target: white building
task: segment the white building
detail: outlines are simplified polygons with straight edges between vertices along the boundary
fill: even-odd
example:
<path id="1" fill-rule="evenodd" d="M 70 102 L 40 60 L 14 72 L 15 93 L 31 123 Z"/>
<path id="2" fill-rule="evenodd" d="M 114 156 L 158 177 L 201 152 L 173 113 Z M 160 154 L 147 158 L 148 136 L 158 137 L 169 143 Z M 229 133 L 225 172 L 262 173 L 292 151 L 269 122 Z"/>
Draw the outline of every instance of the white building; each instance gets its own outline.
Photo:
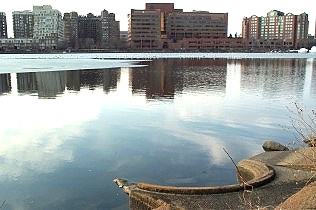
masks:
<path id="1" fill-rule="evenodd" d="M 62 16 L 61 12 L 55 9 L 52 9 L 52 6 L 48 5 L 45 5 L 41 6 L 33 6 L 34 21 L 34 25 L 33 38 L 36 39 L 43 40 L 41 41 L 42 45 L 41 48 L 44 49 L 50 48 L 55 49 L 59 46 L 58 45 L 62 43 L 63 39 L 63 23 Z"/>

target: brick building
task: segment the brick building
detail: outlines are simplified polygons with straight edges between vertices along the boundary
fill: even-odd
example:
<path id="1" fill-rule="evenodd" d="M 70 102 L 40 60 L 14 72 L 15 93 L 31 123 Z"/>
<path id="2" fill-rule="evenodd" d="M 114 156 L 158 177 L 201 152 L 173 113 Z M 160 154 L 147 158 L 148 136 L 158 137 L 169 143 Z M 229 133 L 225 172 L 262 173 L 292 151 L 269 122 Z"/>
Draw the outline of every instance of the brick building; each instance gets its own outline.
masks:
<path id="1" fill-rule="evenodd" d="M 228 13 L 212 13 L 200 11 L 195 11 L 193 12 L 175 12 L 168 14 L 167 29 L 167 37 L 172 40 L 181 40 L 187 38 L 198 38 L 196 39 L 205 38 L 226 38 L 228 30 Z"/>
<path id="2" fill-rule="evenodd" d="M 231 41 L 231 39 L 227 39 L 228 27 L 228 13 L 212 13 L 201 11 L 195 11 L 193 12 L 175 12 L 168 14 L 167 29 L 167 39 L 169 40 L 169 44 L 168 48 L 178 48 L 201 49 L 222 48 L 225 41 Z"/>
<path id="3" fill-rule="evenodd" d="M 183 12 L 183 9 L 174 9 L 174 3 L 147 3 L 145 6 L 145 10 L 136 10 L 132 9 L 129 18 L 129 46 L 133 49 L 212 49 L 225 48 L 239 45 L 240 40 L 235 42 L 235 40 L 227 38 L 228 26 L 228 13 L 211 13 L 203 11 Z M 234 45 L 230 43 L 234 41 Z"/>
<path id="4" fill-rule="evenodd" d="M 160 18 L 161 34 L 164 35 L 166 34 L 167 19 L 168 15 L 169 14 L 176 11 L 180 12 L 184 12 L 183 11 L 182 9 L 175 9 L 174 7 L 174 3 L 146 3 L 145 6 L 145 10 L 159 10 L 160 12 Z"/>
<path id="5" fill-rule="evenodd" d="M 78 35 L 78 13 L 76 12 L 72 12 L 68 13 L 64 13 L 63 19 L 64 25 L 64 43 L 66 48 L 71 49 L 77 49 L 79 48 Z"/>
<path id="6" fill-rule="evenodd" d="M 129 16 L 128 37 L 129 47 L 133 49 L 162 49 L 161 34 L 161 14 L 159 10 L 136 10 L 132 9 Z"/>
<path id="7" fill-rule="evenodd" d="M 246 47 L 255 49 L 258 48 L 268 48 L 275 49 L 294 48 L 303 47 L 304 43 L 308 37 L 308 16 L 305 12 L 299 15 L 295 15 L 291 13 L 283 14 L 285 13 L 275 10 L 271 10 L 273 11 L 268 12 L 266 17 L 259 17 L 255 15 L 248 18 L 244 17 L 242 24 L 242 37 L 245 39 Z"/>

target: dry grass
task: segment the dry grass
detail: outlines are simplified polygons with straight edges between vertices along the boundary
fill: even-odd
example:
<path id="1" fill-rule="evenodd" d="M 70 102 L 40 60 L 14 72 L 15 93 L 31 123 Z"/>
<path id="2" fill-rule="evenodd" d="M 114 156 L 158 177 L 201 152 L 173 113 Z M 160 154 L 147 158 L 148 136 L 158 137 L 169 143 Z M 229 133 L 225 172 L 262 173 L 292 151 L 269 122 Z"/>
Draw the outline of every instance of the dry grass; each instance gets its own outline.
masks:
<path id="1" fill-rule="evenodd" d="M 311 147 L 316 147 L 316 114 L 315 110 L 312 109 L 311 111 L 305 111 L 298 103 L 294 103 L 294 109 L 292 109 L 288 107 L 287 108 L 291 115 L 290 116 L 290 123 L 292 127 L 294 132 L 293 133 L 295 137 L 295 141 L 293 141 L 297 143 L 300 145 L 306 145 L 306 144 Z"/>
<path id="2" fill-rule="evenodd" d="M 296 157 L 288 160 L 284 160 L 283 163 L 278 164 L 278 165 L 300 170 L 316 171 L 316 114 L 315 110 L 311 110 L 311 113 L 306 113 L 296 102 L 294 111 L 289 109 L 292 114 L 290 118 L 292 127 L 294 129 L 294 133 L 296 137 L 296 141 L 300 146 L 304 147 L 308 146 L 310 148 L 302 149 L 296 151 Z M 277 210 L 284 209 L 316 209 L 316 182 L 311 182 L 311 180 L 314 180 L 316 172 L 311 174 L 313 174 L 307 182 L 305 187 L 304 187 L 297 193 L 293 195 L 289 198 L 276 207 Z M 243 192 L 242 198 L 240 198 L 244 205 L 249 209 L 269 209 L 274 208 L 271 206 L 262 207 L 260 203 L 260 196 L 255 193 L 254 189 L 245 188 Z M 241 174 L 238 169 L 237 172 L 243 182 L 244 178 L 240 176 Z M 236 167 L 236 165 L 228 153 L 225 151 L 232 161 Z"/>
<path id="3" fill-rule="evenodd" d="M 304 148 L 296 151 L 296 158 L 289 160 L 285 160 L 281 163 L 279 165 L 291 168 L 298 170 L 316 171 L 316 114 L 315 110 L 311 110 L 310 112 L 306 112 L 303 108 L 294 102 L 295 108 L 294 110 L 288 109 L 292 115 L 290 118 L 292 127 L 296 136 L 296 140 L 299 144 L 310 148 Z M 285 209 L 316 209 L 316 182 L 311 182 L 315 177 L 316 172 L 311 174 L 313 174 L 302 189 L 287 199 L 274 209 L 276 210 Z"/>

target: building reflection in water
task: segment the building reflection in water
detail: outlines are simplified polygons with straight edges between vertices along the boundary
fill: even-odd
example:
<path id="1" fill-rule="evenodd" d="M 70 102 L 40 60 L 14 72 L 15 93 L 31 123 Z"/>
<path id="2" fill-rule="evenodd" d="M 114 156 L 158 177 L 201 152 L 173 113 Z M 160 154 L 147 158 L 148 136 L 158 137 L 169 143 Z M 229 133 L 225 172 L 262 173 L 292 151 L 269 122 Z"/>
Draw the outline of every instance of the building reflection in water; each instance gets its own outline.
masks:
<path id="1" fill-rule="evenodd" d="M 273 97 L 286 95 L 289 96 L 294 95 L 308 97 L 311 95 L 316 95 L 316 76 L 314 72 L 315 66 L 315 59 L 211 59 L 155 59 L 150 62 L 146 62 L 147 66 L 140 68 L 128 68 L 128 77 L 126 86 L 132 94 L 143 95 L 149 100 L 174 99 L 175 95 L 180 94 L 197 91 L 198 93 L 205 92 L 226 95 L 226 97 L 238 97 L 241 92 L 258 94 L 267 97 Z M 122 68 L 113 68 L 115 69 L 60 71 L 54 72 L 16 73 L 18 94 L 37 94 L 41 98 L 56 98 L 59 94 L 63 94 L 67 88 L 68 91 L 80 91 L 81 88 L 87 88 L 91 90 L 102 87 L 105 93 L 116 90 L 121 76 Z M 0 74 L 0 94 L 12 92 L 11 74 Z"/>
<path id="2" fill-rule="evenodd" d="M 19 93 L 32 94 L 37 93 L 39 98 L 55 98 L 58 94 L 62 94 L 64 92 L 65 88 L 65 72 L 61 71 L 56 71 L 58 72 L 47 72 L 17 73 L 17 83 L 18 91 Z"/>
<path id="3" fill-rule="evenodd" d="M 67 71 L 66 74 L 66 86 L 68 90 L 76 91 L 80 91 L 81 86 L 80 83 L 80 71 L 76 70 L 72 71 Z"/>
<path id="4" fill-rule="evenodd" d="M 36 77 L 36 73 L 17 73 L 17 84 L 18 92 L 21 93 L 29 94 L 36 93 L 38 92 L 37 81 Z"/>
<path id="5" fill-rule="evenodd" d="M 240 93 L 241 73 L 241 64 L 240 60 L 228 60 L 227 63 L 227 67 L 226 86 L 226 97 L 229 98 L 239 97 Z"/>
<path id="6" fill-rule="evenodd" d="M 95 70 L 77 71 L 67 71 L 66 75 L 67 79 L 67 89 L 69 90 L 80 91 L 81 88 L 86 88 L 86 87 L 91 90 L 93 90 L 100 87 L 103 87 L 103 90 L 107 93 L 112 89 L 116 89 L 118 80 L 119 80 L 119 68 L 115 68 L 117 69 Z"/>
<path id="7" fill-rule="evenodd" d="M 78 91 L 82 88 L 88 87 L 90 89 L 94 89 L 98 87 L 103 87 L 103 90 L 107 93 L 112 89 L 116 88 L 119 75 L 119 69 L 108 69 L 104 70 L 94 70 L 78 71 L 80 70 L 72 71 L 65 71 L 43 72 L 17 73 L 17 86 L 19 94 L 38 94 L 38 98 L 55 98 L 59 95 L 64 93 L 66 88 L 73 91 Z M 1 92 L 8 92 L 11 88 L 10 74 L 1 74 L 0 81 Z"/>
<path id="8" fill-rule="evenodd" d="M 176 69 L 178 72 L 178 78 L 182 80 L 183 90 L 191 89 L 190 90 L 208 91 L 220 93 L 225 93 L 226 86 L 227 64 L 227 59 L 190 59 L 186 60 L 180 60 L 180 64 L 178 65 Z"/>
<path id="9" fill-rule="evenodd" d="M 149 65 L 143 68 L 132 68 L 130 72 L 130 83 L 132 87 L 133 94 L 141 94 L 145 93 L 146 99 L 157 99 L 161 98 L 172 99 L 174 98 L 175 90 L 174 71 L 171 70 L 174 66 L 172 60 L 153 60 Z"/>
<path id="10" fill-rule="evenodd" d="M 46 98 L 55 98 L 58 94 L 62 94 L 64 92 L 65 88 L 65 72 L 59 71 L 55 72 L 37 72 L 36 75 L 37 82 L 38 88 L 38 95 L 41 99 L 41 97 Z"/>
<path id="11" fill-rule="evenodd" d="M 132 90 L 134 94 L 140 94 L 145 93 L 147 99 L 174 99 L 176 92 L 180 93 L 189 89 L 203 91 L 203 89 L 224 92 L 226 81 L 226 59 L 215 59 L 217 60 L 209 59 L 159 59 L 157 60 L 153 60 L 147 67 L 141 68 L 133 68 L 131 72 Z"/>
<path id="12" fill-rule="evenodd" d="M 304 97 L 315 96 L 316 94 L 316 73 L 313 74 L 313 70 L 316 69 L 316 62 L 313 62 L 313 59 L 308 59 L 306 63 L 306 73 L 304 87 Z"/>
<path id="13" fill-rule="evenodd" d="M 313 62 L 312 66 L 311 64 L 314 73 L 311 75 L 312 79 L 311 91 L 311 95 L 314 96 L 316 96 L 316 72 L 314 72 L 316 69 L 316 59 L 314 59 L 310 62 L 314 61 Z"/>
<path id="14" fill-rule="evenodd" d="M 0 74 L 0 95 L 5 93 L 9 93 L 12 89 L 11 82 L 11 75 L 9 74 Z"/>
<path id="15" fill-rule="evenodd" d="M 241 80 L 241 89 L 251 92 L 251 91 L 260 90 L 261 94 L 272 98 L 278 95 L 293 95 L 302 96 L 304 89 L 304 84 L 306 72 L 306 59 L 272 59 L 266 60 L 242 59 L 241 62 L 241 71 L 242 75 Z"/>
<path id="16" fill-rule="evenodd" d="M 237 95 L 241 92 L 248 93 L 253 93 L 272 98 L 282 96 L 290 97 L 294 95 L 300 97 L 309 97 L 316 94 L 316 76 L 314 72 L 316 63 L 313 59 L 241 59 L 239 60 L 231 60 L 227 62 L 227 77 L 226 96 L 232 96 Z"/>

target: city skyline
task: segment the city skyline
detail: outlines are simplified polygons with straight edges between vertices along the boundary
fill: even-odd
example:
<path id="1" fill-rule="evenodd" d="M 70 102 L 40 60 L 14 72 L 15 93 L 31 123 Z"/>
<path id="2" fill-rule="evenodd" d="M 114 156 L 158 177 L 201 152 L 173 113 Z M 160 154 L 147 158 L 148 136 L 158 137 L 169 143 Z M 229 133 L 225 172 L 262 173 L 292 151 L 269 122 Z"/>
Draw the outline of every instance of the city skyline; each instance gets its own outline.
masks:
<path id="1" fill-rule="evenodd" d="M 212 13 L 220 13 L 228 12 L 228 34 L 241 34 L 243 17 L 249 17 L 253 15 L 262 16 L 266 16 L 270 10 L 278 10 L 287 13 L 292 13 L 296 15 L 306 12 L 309 16 L 309 34 L 315 35 L 315 23 L 316 15 L 313 11 L 311 6 L 312 4 L 312 0 L 302 0 L 299 5 L 295 4 L 291 4 L 287 1 L 283 0 L 278 1 L 268 0 L 261 4 L 253 1 L 247 0 L 238 1 L 230 0 L 215 1 L 199 0 L 194 4 L 178 0 L 137 0 L 130 2 L 116 1 L 116 3 L 106 4 L 108 3 L 98 0 L 90 0 L 86 7 L 84 4 L 79 4 L 72 0 L 67 1 L 67 2 L 59 0 L 32 0 L 24 1 L 12 0 L 3 5 L 0 6 L 0 12 L 6 12 L 8 31 L 8 37 L 13 37 L 13 33 L 12 12 L 17 11 L 32 10 L 33 6 L 50 5 L 55 9 L 59 10 L 62 14 L 69 12 L 76 11 L 80 15 L 86 15 L 91 12 L 95 15 L 100 15 L 102 10 L 105 9 L 115 14 L 118 21 L 120 21 L 120 25 L 121 31 L 127 31 L 128 23 L 127 17 L 130 13 L 132 9 L 145 9 L 145 3 L 175 3 L 175 8 L 179 8 L 189 12 L 194 10 L 201 11 L 208 11 Z M 256 5 L 252 8 L 250 5 Z"/>

